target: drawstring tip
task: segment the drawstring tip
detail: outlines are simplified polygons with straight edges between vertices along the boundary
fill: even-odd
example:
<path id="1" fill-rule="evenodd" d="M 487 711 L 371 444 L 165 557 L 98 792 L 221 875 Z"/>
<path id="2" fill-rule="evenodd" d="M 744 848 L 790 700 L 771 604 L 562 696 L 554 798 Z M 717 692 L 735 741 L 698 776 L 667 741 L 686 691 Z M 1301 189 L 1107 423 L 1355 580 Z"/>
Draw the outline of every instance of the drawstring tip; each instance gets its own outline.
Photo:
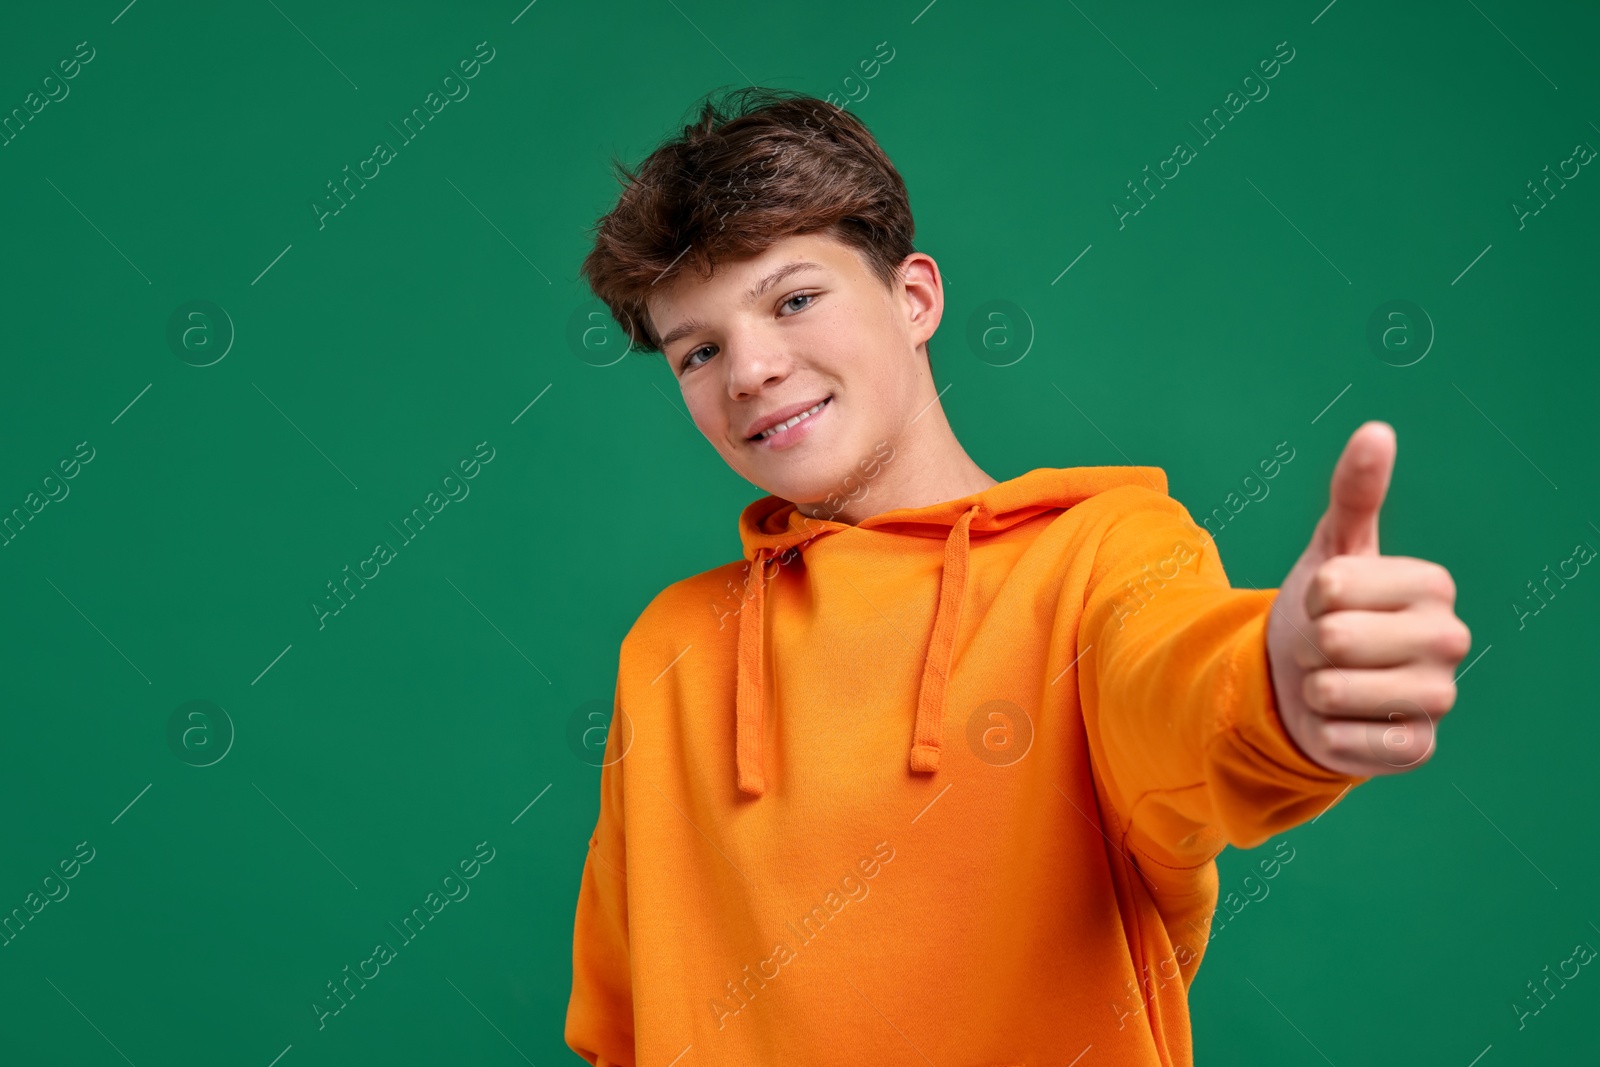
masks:
<path id="1" fill-rule="evenodd" d="M 764 795 L 764 775 L 758 770 L 741 765 L 738 770 L 738 787 L 741 792 L 753 797 L 758 797 Z"/>
<path id="2" fill-rule="evenodd" d="M 925 744 L 915 744 L 911 749 L 910 762 L 910 767 L 913 772 L 935 772 L 939 766 L 940 749 L 937 745 Z"/>

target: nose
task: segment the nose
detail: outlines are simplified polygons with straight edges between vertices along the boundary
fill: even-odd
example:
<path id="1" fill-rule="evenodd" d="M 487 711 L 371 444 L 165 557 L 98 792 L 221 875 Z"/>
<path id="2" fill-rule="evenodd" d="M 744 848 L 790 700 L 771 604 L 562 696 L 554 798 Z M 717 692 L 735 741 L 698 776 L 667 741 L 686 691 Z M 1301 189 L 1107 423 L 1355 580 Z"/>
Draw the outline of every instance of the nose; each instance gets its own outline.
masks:
<path id="1" fill-rule="evenodd" d="M 754 329 L 747 329 L 728 334 L 722 359 L 730 399 L 745 400 L 765 389 L 782 382 L 791 370 L 792 363 L 778 338 Z"/>

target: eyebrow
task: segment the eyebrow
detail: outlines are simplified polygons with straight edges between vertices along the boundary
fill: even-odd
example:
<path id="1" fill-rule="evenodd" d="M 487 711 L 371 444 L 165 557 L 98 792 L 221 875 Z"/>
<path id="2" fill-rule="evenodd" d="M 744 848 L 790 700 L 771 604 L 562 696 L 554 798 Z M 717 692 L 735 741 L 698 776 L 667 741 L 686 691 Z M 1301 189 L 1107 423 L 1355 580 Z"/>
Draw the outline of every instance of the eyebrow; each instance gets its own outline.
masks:
<path id="1" fill-rule="evenodd" d="M 744 294 L 745 301 L 748 303 L 760 298 L 764 293 L 787 277 L 797 272 L 808 269 L 825 269 L 822 264 L 810 261 L 795 261 L 778 268 L 769 274 Z M 659 347 L 663 351 L 673 343 L 693 333 L 710 328 L 703 320 L 692 318 L 684 321 L 667 333 L 662 339 Z"/>

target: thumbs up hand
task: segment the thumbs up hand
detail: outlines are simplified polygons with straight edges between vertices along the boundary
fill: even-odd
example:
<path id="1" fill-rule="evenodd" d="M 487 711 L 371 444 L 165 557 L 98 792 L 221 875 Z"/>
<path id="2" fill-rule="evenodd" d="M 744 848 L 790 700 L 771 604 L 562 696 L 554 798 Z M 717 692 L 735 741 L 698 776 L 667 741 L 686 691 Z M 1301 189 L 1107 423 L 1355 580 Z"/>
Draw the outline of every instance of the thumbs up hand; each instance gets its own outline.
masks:
<path id="1" fill-rule="evenodd" d="M 1430 561 L 1379 553 L 1378 514 L 1390 481 L 1397 445 L 1394 429 L 1385 422 L 1369 421 L 1353 432 L 1333 470 L 1329 506 L 1315 528 L 1310 543 L 1280 587 L 1265 630 L 1268 659 L 1280 720 L 1297 747 L 1315 763 L 1339 773 L 1364 776 L 1401 773 L 1421 765 L 1433 754 L 1436 721 L 1453 706 L 1456 694 L 1454 671 L 1471 646 L 1470 630 L 1454 613 L 1455 584 L 1447 568 Z"/>

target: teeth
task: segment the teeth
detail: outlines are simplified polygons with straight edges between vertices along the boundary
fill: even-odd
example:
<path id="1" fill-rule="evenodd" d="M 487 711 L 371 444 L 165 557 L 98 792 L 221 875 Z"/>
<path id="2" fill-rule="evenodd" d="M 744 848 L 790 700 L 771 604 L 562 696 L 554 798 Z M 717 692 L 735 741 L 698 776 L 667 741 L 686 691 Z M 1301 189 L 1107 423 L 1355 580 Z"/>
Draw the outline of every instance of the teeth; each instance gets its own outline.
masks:
<path id="1" fill-rule="evenodd" d="M 827 401 L 827 399 L 804 412 L 759 434 L 756 439 L 763 440 L 773 435 L 783 431 L 821 410 Z"/>

